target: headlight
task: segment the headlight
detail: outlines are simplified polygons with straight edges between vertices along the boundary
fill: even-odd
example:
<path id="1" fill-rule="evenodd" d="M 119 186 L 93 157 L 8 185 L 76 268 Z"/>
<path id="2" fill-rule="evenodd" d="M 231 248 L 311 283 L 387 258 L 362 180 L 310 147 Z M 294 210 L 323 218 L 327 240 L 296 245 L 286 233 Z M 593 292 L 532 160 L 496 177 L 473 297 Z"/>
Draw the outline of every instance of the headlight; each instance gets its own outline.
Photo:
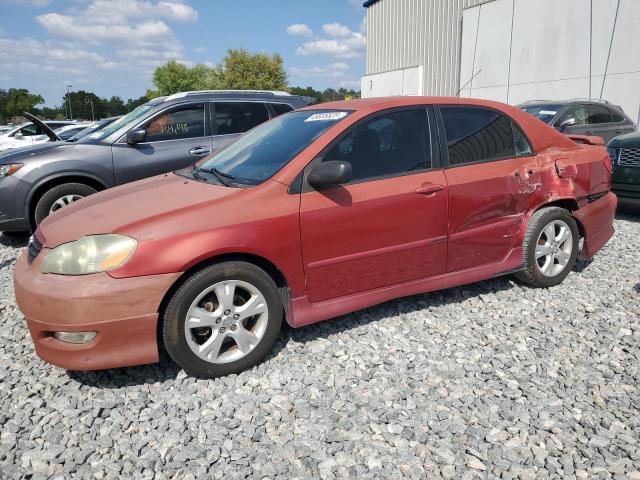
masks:
<path id="1" fill-rule="evenodd" d="M 136 250 L 137 243 L 134 239 L 120 235 L 111 234 L 107 235 L 98 235 L 82 237 L 76 241 L 58 246 L 44 257 L 40 269 L 42 273 L 52 273 L 64 275 L 83 275 L 109 271 L 118 268 L 128 261 Z"/>
<path id="2" fill-rule="evenodd" d="M 9 176 L 13 174 L 19 170 L 23 165 L 24 164 L 14 163 L 15 164 L 10 164 L 0 165 L 0 177 L 4 177 Z"/>
<path id="3" fill-rule="evenodd" d="M 617 148 L 607 147 L 607 149 L 610 159 L 611 157 L 612 162 L 617 163 L 618 157 L 620 153 L 621 148 Z"/>

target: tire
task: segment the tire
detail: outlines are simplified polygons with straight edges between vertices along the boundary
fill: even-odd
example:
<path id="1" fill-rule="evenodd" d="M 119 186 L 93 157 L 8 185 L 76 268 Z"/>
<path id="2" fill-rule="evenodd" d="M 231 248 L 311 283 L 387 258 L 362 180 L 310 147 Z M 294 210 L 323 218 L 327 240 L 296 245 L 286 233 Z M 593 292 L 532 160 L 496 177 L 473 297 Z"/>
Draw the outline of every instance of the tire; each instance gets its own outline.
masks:
<path id="1" fill-rule="evenodd" d="M 48 215 L 59 208 L 62 208 L 62 203 L 68 204 L 97 192 L 95 189 L 87 185 L 79 183 L 67 183 L 55 186 L 48 190 L 41 196 L 36 205 L 34 213 L 34 218 L 36 226 L 40 224 Z"/>
<path id="2" fill-rule="evenodd" d="M 515 275 L 519 280 L 535 287 L 546 288 L 560 284 L 567 276 L 574 266 L 578 253 L 579 231 L 575 220 L 567 210 L 557 207 L 548 207 L 535 212 L 529 222 L 523 242 L 524 269 Z M 562 240 L 564 235 L 568 236 Z"/>
<path id="3" fill-rule="evenodd" d="M 189 375 L 201 378 L 212 378 L 241 372 L 257 364 L 269 353 L 279 334 L 283 317 L 283 306 L 276 284 L 266 272 L 252 264 L 240 261 L 230 261 L 213 265 L 192 274 L 172 295 L 161 318 L 163 344 L 171 358 Z"/>

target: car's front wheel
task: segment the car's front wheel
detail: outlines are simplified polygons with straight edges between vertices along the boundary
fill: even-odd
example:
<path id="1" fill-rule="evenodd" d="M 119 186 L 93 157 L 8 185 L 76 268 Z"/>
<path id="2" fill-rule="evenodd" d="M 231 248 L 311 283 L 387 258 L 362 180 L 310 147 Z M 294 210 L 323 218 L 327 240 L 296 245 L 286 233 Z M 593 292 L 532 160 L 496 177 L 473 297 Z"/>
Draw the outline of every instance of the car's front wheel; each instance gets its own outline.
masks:
<path id="1" fill-rule="evenodd" d="M 279 333 L 283 315 L 283 309 L 276 285 L 268 274 L 253 264 L 239 261 L 231 261 L 213 265 L 197 272 L 187 279 L 172 296 L 162 318 L 163 326 L 162 330 L 164 345 L 172 359 L 190 375 L 203 378 L 212 378 L 240 372 L 258 363 L 271 349 Z"/>
<path id="2" fill-rule="evenodd" d="M 517 278 L 533 286 L 540 287 L 549 287 L 554 286 L 562 282 L 573 268 L 578 253 L 579 237 L 579 231 L 575 220 L 567 210 L 557 207 L 548 207 L 535 212 L 529 222 L 523 243 L 524 269 L 516 274 Z"/>
<path id="3" fill-rule="evenodd" d="M 96 193 L 95 189 L 87 185 L 80 183 L 65 183 L 53 187 L 48 190 L 41 196 L 36 205 L 34 213 L 35 224 L 38 225 L 49 215 L 85 197 Z"/>

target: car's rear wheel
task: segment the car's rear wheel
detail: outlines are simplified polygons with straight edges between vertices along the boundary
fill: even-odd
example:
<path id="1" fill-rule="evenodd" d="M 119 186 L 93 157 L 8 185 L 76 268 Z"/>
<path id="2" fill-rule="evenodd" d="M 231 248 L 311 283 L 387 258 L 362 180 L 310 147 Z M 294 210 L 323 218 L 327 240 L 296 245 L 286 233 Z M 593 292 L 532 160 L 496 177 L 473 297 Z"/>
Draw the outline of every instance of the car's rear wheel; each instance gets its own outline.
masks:
<path id="1" fill-rule="evenodd" d="M 79 183 L 64 183 L 51 188 L 44 193 L 37 202 L 34 213 L 35 224 L 38 225 L 49 215 L 85 197 L 96 193 L 95 189 L 87 185 Z"/>
<path id="2" fill-rule="evenodd" d="M 567 210 L 557 207 L 548 207 L 540 210 L 533 215 L 529 223 L 523 243 L 524 269 L 516 274 L 517 278 L 535 287 L 549 287 L 554 286 L 562 282 L 573 268 L 578 253 L 579 231 L 575 220 Z"/>
<path id="3" fill-rule="evenodd" d="M 187 279 L 172 296 L 163 315 L 162 334 L 165 348 L 173 360 L 189 374 L 200 378 L 211 378 L 240 372 L 257 364 L 271 349 L 279 333 L 283 315 L 283 309 L 276 285 L 268 274 L 256 266 L 246 262 L 232 261 L 213 265 L 197 272 Z"/>

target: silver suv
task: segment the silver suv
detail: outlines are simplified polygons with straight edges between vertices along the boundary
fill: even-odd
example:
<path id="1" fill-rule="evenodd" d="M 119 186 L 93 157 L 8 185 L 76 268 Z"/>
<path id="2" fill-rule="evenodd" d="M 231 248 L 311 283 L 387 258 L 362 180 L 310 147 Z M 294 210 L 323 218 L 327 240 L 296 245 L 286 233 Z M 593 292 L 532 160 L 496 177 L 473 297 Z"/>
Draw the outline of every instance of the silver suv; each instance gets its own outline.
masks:
<path id="1" fill-rule="evenodd" d="M 154 99 L 100 130 L 90 134 L 73 143 L 57 141 L 10 152 L 0 156 L 0 231 L 26 231 L 34 229 L 46 216 L 68 204 L 98 191 L 137 180 L 183 168 L 231 142 L 244 132 L 269 119 L 312 103 L 312 99 L 275 91 L 193 91 Z"/>

